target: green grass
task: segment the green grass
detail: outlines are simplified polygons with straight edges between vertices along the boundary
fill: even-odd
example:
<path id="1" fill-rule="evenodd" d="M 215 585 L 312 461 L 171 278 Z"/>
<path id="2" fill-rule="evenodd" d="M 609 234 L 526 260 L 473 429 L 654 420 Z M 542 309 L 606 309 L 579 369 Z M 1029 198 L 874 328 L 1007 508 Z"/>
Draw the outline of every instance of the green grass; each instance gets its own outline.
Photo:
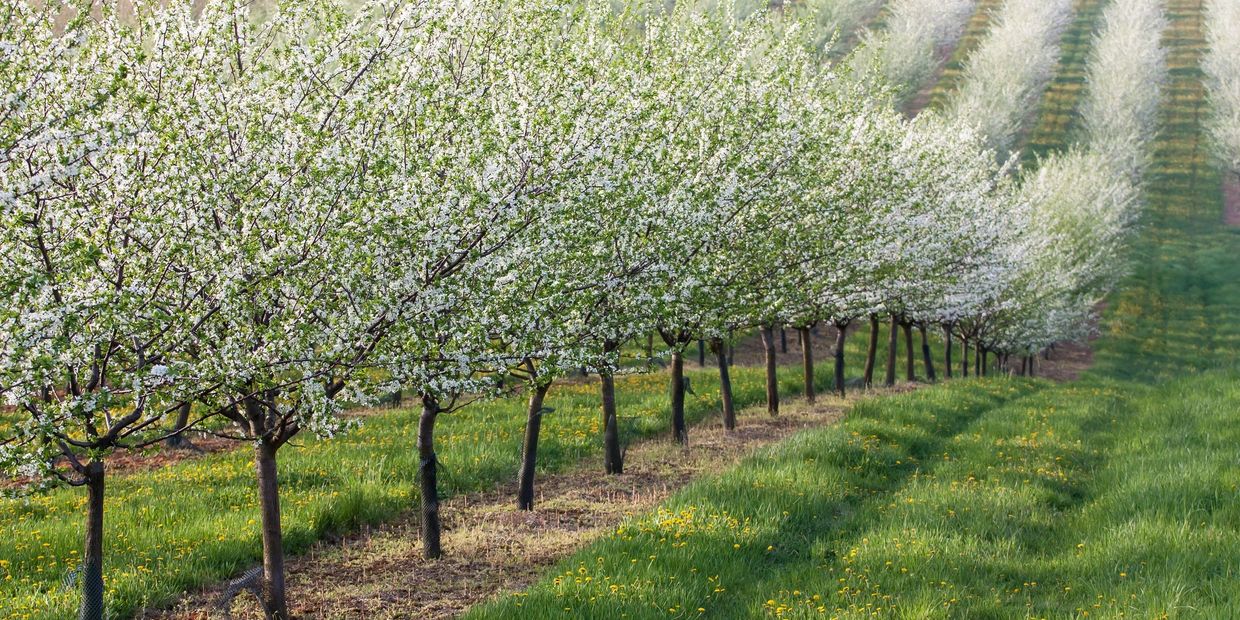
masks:
<path id="1" fill-rule="evenodd" d="M 243 448 L 150 471 L 108 477 L 105 516 L 105 565 L 106 601 L 112 617 L 124 617 L 145 606 L 164 603 L 185 589 L 222 580 L 260 561 L 257 498 L 250 450 Z M 416 411 L 394 410 L 366 417 L 361 430 L 326 441 L 305 440 L 280 452 L 280 470 L 285 543 L 291 554 L 300 552 L 325 535 L 391 519 L 416 504 Z M 85 494 L 79 489 L 62 489 L 25 500 L 0 500 L 0 618 L 64 618 L 73 615 L 79 593 L 61 585 L 61 578 L 80 561 Z M 440 485 L 444 495 L 481 490 L 516 479 L 525 415 L 523 399 L 517 397 L 473 405 L 440 419 L 436 433 L 441 462 Z M 544 422 L 539 453 L 540 474 L 561 470 L 601 453 L 598 384 L 576 382 L 553 386 L 547 404 L 557 410 Z M 621 377 L 616 384 L 622 431 L 626 442 L 667 432 L 669 424 L 666 372 Z M 697 368 L 695 347 L 691 347 L 686 364 L 694 391 L 685 404 L 690 422 L 701 422 L 719 410 L 717 371 Z M 734 368 L 734 390 L 738 407 L 762 402 L 765 392 L 760 368 Z M 789 365 L 780 369 L 781 393 L 790 397 L 802 393 L 801 368 Z M 851 377 L 859 376 L 865 338 L 855 337 L 848 348 Z M 819 360 L 816 374 L 819 390 L 831 385 L 829 360 Z M 799 350 L 793 342 L 784 362 L 799 360 Z"/>
<path id="2" fill-rule="evenodd" d="M 1201 49 L 1200 0 L 1171 0 L 1168 4 L 1170 81 L 1148 189 L 1148 208 L 1130 279 L 1108 304 L 1094 368 L 1075 383 L 1059 386 L 1023 379 L 958 381 L 856 406 L 841 427 L 804 432 L 716 477 L 695 482 L 654 512 L 627 521 L 614 533 L 559 565 L 531 588 L 473 609 L 472 618 L 647 617 L 1134 618 L 1240 618 L 1240 461 L 1236 457 L 1240 436 L 1240 232 L 1222 227 L 1219 174 L 1208 157 L 1200 123 L 1207 113 L 1197 65 Z"/>
<path id="3" fill-rule="evenodd" d="M 1038 160 L 1054 153 L 1064 151 L 1080 137 L 1079 109 L 1088 88 L 1087 75 L 1089 56 L 1105 9 L 1110 0 L 1074 0 L 1074 20 L 1062 36 L 1060 44 L 1060 56 L 1054 77 L 1041 98 L 1036 122 L 1029 132 L 1022 155 L 1024 167 L 1035 170 Z"/>
<path id="4" fill-rule="evenodd" d="M 1234 456 L 1240 430 L 1233 422 L 1240 375 L 1218 371 L 1135 392 L 1132 385 L 1095 379 L 1077 387 L 1053 388 L 1036 381 L 968 380 L 858 405 L 842 426 L 806 432 L 750 458 L 723 476 L 696 482 L 653 513 L 625 522 L 612 536 L 569 559 L 531 589 L 474 610 L 471 618 L 591 618 L 813 616 L 922 618 L 943 615 L 964 618 L 1063 617 L 1238 617 L 1240 605 L 1240 505 L 1234 501 L 1240 470 Z"/>

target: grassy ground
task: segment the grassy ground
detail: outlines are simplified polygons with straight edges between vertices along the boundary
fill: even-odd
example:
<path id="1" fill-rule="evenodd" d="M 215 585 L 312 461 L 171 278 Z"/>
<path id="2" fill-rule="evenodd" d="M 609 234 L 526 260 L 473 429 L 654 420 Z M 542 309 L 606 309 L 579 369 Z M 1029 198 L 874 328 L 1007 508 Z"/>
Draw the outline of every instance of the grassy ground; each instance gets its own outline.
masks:
<path id="1" fill-rule="evenodd" d="M 533 588 L 475 609 L 474 618 L 677 617 L 1240 618 L 1240 463 L 1236 458 L 1240 393 L 1240 232 L 1222 226 L 1219 176 L 1207 157 L 1201 126 L 1205 106 L 1197 64 L 1202 47 L 1201 0 L 1169 1 L 1171 78 L 1149 186 L 1149 204 L 1133 276 L 1108 307 L 1094 369 L 1070 386 L 1007 380 L 959 381 L 858 406 L 841 427 L 803 433 L 718 477 L 694 484 L 652 513 L 630 520 L 611 535 L 561 564 Z"/>
<path id="2" fill-rule="evenodd" d="M 1039 158 L 1064 150 L 1078 139 L 1079 119 L 1078 111 L 1088 86 L 1086 79 L 1089 57 L 1097 30 L 1101 26 L 1102 14 L 1109 2 L 1105 0 L 1074 0 L 1074 20 L 1061 39 L 1059 60 L 1054 78 L 1041 99 L 1036 124 L 1029 132 L 1023 155 L 1025 166 L 1034 170 Z"/>
<path id="3" fill-rule="evenodd" d="M 1240 558 L 1240 507 L 1234 502 L 1240 471 L 1233 457 L 1240 431 L 1233 422 L 1240 375 L 1218 371 L 1150 389 L 1094 377 L 1075 387 L 1051 388 L 1040 382 L 967 380 L 857 406 L 843 426 L 804 433 L 750 459 L 725 475 L 697 483 L 650 514 L 626 522 L 613 535 L 566 561 L 534 588 L 475 610 L 474 618 L 621 617 L 925 617 L 996 618 L 1031 617 L 1236 617 L 1240 610 L 1237 562 Z"/>
<path id="4" fill-rule="evenodd" d="M 170 599 L 186 589 L 219 581 L 257 563 L 260 554 L 258 515 L 250 450 L 242 448 L 144 472 L 111 476 L 108 482 L 105 521 L 105 576 L 108 606 L 114 617 L 126 617 L 136 609 Z M 281 452 L 280 462 L 285 540 L 290 553 L 298 553 L 325 535 L 391 519 L 416 502 L 416 411 L 393 410 L 366 416 L 361 430 L 327 441 L 306 440 Z M 0 618 L 64 618 L 72 615 L 79 596 L 75 589 L 62 586 L 62 579 L 80 560 L 84 493 L 73 488 L 27 499 L 0 501 Z M 511 398 L 472 406 L 441 418 L 436 437 L 442 463 L 440 482 L 446 496 L 485 489 L 516 477 L 525 416 L 523 399 Z M 554 386 L 546 404 L 557 409 L 544 424 L 539 453 L 541 472 L 558 471 L 601 452 L 599 425 L 601 416 L 596 382 L 577 382 Z M 626 442 L 663 433 L 669 428 L 665 372 L 621 377 L 617 386 L 622 429 Z M 719 411 L 717 372 L 698 368 L 694 349 L 687 364 L 694 392 L 686 401 L 689 421 L 698 423 Z M 735 396 L 739 407 L 761 402 L 765 396 L 760 368 L 735 368 Z M 782 394 L 790 396 L 802 393 L 801 368 L 787 365 L 780 372 Z M 853 337 L 848 350 L 851 378 L 860 375 L 864 337 Z M 820 390 L 830 385 L 830 360 L 820 360 L 816 372 Z M 799 348 L 793 343 L 785 362 L 799 360 Z"/>

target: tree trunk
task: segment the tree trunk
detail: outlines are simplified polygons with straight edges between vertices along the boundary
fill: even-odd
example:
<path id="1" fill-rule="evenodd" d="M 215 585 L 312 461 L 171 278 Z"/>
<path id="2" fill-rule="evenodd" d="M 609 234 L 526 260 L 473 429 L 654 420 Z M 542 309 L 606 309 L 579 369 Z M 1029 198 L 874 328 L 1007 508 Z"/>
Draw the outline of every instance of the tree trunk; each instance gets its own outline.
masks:
<path id="1" fill-rule="evenodd" d="M 618 425 L 618 420 L 615 396 L 614 374 L 608 369 L 600 373 L 601 383 L 601 395 L 604 420 L 604 448 L 605 470 L 607 474 L 623 474 L 623 454 L 621 450 Z"/>
<path id="2" fill-rule="evenodd" d="M 544 412 L 543 403 L 550 388 L 549 384 L 537 386 L 531 394 L 527 409 L 527 422 L 522 453 L 522 461 L 519 478 L 518 499 L 518 508 L 522 510 L 533 510 L 535 477 L 537 458 L 537 448 L 541 424 L 541 418 Z"/>
<path id="3" fill-rule="evenodd" d="M 1030 377 L 1036 377 L 1037 355 L 1030 355 L 1028 373 Z"/>
<path id="4" fill-rule="evenodd" d="M 670 386 L 671 392 L 672 421 L 675 440 L 683 445 L 687 445 L 688 441 L 684 407 L 685 395 L 683 353 L 678 349 L 674 349 L 672 353 Z"/>
<path id="5" fill-rule="evenodd" d="M 799 330 L 801 345 L 803 351 L 804 387 L 804 394 L 808 403 L 813 404 L 815 401 L 815 383 L 813 352 L 812 335 L 809 327 L 801 327 Z"/>
<path id="6" fill-rule="evenodd" d="M 417 439 L 417 446 L 419 454 L 419 479 L 421 495 L 421 509 L 423 554 L 425 559 L 438 559 L 442 554 L 440 539 L 441 529 L 437 488 L 437 458 L 434 447 L 434 426 L 437 415 L 440 411 L 438 403 L 434 397 L 424 395 Z"/>
<path id="7" fill-rule="evenodd" d="M 768 413 L 773 416 L 778 415 L 779 402 L 777 376 L 777 357 L 774 336 L 774 329 L 772 325 L 763 326 L 761 331 L 763 343 L 765 348 L 766 382 L 766 396 Z"/>
<path id="8" fill-rule="evenodd" d="M 935 382 L 937 379 L 933 363 L 931 349 L 928 340 L 927 328 L 924 323 L 919 326 L 919 330 L 921 335 L 921 345 L 923 360 L 926 371 L 927 379 L 931 382 Z"/>
<path id="9" fill-rule="evenodd" d="M 962 338 L 961 347 L 962 362 L 961 367 L 961 371 L 962 377 L 967 378 L 969 377 L 969 370 L 970 366 L 969 359 L 970 346 L 967 338 Z"/>
<path id="10" fill-rule="evenodd" d="M 874 370 L 876 362 L 877 348 L 879 337 L 879 321 L 876 314 L 870 314 L 870 331 L 868 345 L 867 355 L 864 368 L 863 383 L 866 388 L 872 387 L 873 381 Z"/>
<path id="11" fill-rule="evenodd" d="M 102 462 L 94 459 L 86 466 L 87 508 L 87 516 L 84 543 L 84 557 L 81 569 L 82 595 L 79 611 L 79 620 L 104 620 L 104 586 L 102 570 L 103 559 L 105 470 Z"/>
<path id="12" fill-rule="evenodd" d="M 912 322 L 906 322 L 901 325 L 903 331 L 905 343 L 906 357 L 906 380 L 912 382 L 916 380 L 914 344 L 912 332 Z"/>
<path id="13" fill-rule="evenodd" d="M 782 327 L 780 329 L 780 354 L 788 354 L 788 343 L 786 331 L 786 328 Z"/>
<path id="14" fill-rule="evenodd" d="M 984 377 L 988 376 L 988 365 L 989 351 L 984 347 L 979 344 L 978 357 L 980 365 L 979 376 Z"/>
<path id="15" fill-rule="evenodd" d="M 698 363 L 700 368 L 705 368 L 705 344 L 703 339 L 698 339 L 697 343 L 698 347 Z"/>
<path id="16" fill-rule="evenodd" d="M 951 379 L 953 375 L 952 362 L 952 358 L 953 336 L 950 324 L 944 324 L 945 350 L 945 374 L 946 378 Z"/>
<path id="17" fill-rule="evenodd" d="M 841 398 L 845 398 L 845 346 L 847 334 L 848 323 L 840 324 L 836 323 L 837 330 L 834 355 L 835 361 L 834 374 L 835 388 Z"/>
<path id="18" fill-rule="evenodd" d="M 723 412 L 723 418 L 725 429 L 730 431 L 736 429 L 736 420 L 730 376 L 729 366 L 724 345 L 721 339 L 717 338 L 712 340 L 711 347 L 717 358 L 720 376 L 720 390 Z"/>
<path id="19" fill-rule="evenodd" d="M 267 620 L 289 620 L 285 594 L 285 573 L 276 453 L 278 447 L 260 439 L 256 444 L 255 462 L 258 481 L 261 516 L 261 529 L 263 552 L 262 604 Z"/>
<path id="20" fill-rule="evenodd" d="M 648 365 L 652 365 L 654 359 L 653 355 L 654 341 L 654 333 L 647 334 L 647 339 L 645 347 L 646 356 Z"/>
<path id="21" fill-rule="evenodd" d="M 188 444 L 183 433 L 189 422 L 189 418 L 191 411 L 191 403 L 186 402 L 180 405 L 177 410 L 177 415 L 173 429 L 174 434 L 170 435 L 165 441 L 165 445 L 170 448 L 179 448 Z"/>
<path id="22" fill-rule="evenodd" d="M 885 378 L 884 385 L 890 387 L 895 386 L 896 376 L 896 363 L 898 351 L 898 343 L 899 325 L 897 315 L 892 314 L 891 318 L 889 335 Z"/>
<path id="23" fill-rule="evenodd" d="M 1021 356 L 1021 365 L 1019 375 L 1023 377 L 1028 375 L 1028 356 Z"/>
<path id="24" fill-rule="evenodd" d="M 975 345 L 974 374 L 978 377 L 982 377 L 983 369 L 982 364 L 983 350 L 980 341 Z"/>

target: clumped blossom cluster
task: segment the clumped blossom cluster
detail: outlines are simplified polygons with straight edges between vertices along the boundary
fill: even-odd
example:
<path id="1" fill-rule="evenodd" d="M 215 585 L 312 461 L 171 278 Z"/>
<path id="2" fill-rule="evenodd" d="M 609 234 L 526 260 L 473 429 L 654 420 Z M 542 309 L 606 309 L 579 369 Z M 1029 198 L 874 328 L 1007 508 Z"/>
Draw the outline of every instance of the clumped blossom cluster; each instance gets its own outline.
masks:
<path id="1" fill-rule="evenodd" d="M 1108 163 L 1100 156 L 1049 167 L 1022 188 L 1010 180 L 994 154 L 1011 146 L 1015 111 L 1024 114 L 1030 96 L 1003 96 L 1008 108 L 992 110 L 1000 77 L 1023 94 L 1037 90 L 1069 3 L 1014 0 L 972 71 L 954 117 L 997 121 L 979 131 L 931 117 L 912 122 L 861 95 L 874 91 L 828 61 L 822 27 L 854 26 L 878 4 L 861 0 L 831 4 L 835 12 L 746 10 L 733 4 L 650 4 L 618 12 L 607 1 L 290 0 L 258 12 L 248 0 L 219 0 L 200 9 L 149 0 L 127 15 L 82 13 L 57 34 L 53 10 L 15 2 L 4 10 L 0 95 L 0 390 L 12 432 L 0 439 L 4 471 L 88 487 L 90 523 L 102 513 L 104 463 L 114 450 L 141 448 L 193 426 L 253 445 L 262 511 L 263 602 L 268 618 L 287 618 L 276 456 L 302 431 L 327 437 L 346 428 L 342 407 L 404 389 L 421 399 L 418 440 L 425 551 L 439 555 L 435 417 L 518 384 L 530 387 L 529 478 L 545 390 L 557 376 L 582 367 L 604 375 L 604 411 L 619 344 L 658 330 L 676 359 L 692 339 L 718 340 L 734 329 L 831 322 L 842 328 L 858 318 L 891 312 L 925 323 L 986 325 L 995 349 L 1034 350 L 1079 331 L 1085 307 L 1114 281 L 1113 262 L 1129 219 L 1112 187 L 1092 182 Z M 101 549 L 94 526 L 87 528 L 86 591 L 102 592 Z M 959 26 L 944 22 L 902 44 L 922 50 L 949 39 Z M 1027 55 L 1030 23 L 1036 52 L 1012 71 L 1013 49 Z M 615 394 L 605 425 L 612 451 Z M 171 413 L 194 412 L 170 428 Z M 84 596 L 83 610 L 103 604 Z"/>

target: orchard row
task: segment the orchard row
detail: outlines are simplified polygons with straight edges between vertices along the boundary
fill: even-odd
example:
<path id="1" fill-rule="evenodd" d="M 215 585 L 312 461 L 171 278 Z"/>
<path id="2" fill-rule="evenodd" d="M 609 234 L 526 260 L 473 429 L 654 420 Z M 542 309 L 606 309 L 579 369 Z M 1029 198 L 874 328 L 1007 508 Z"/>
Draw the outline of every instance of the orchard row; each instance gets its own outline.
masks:
<path id="1" fill-rule="evenodd" d="M 729 4 L 630 3 L 620 11 L 605 1 L 314 0 L 269 6 L 222 0 L 198 10 L 147 2 L 119 15 L 111 7 L 69 15 L 19 2 L 4 7 L 0 58 L 0 391 L 4 398 L 0 466 L 25 481 L 87 487 L 83 617 L 101 614 L 104 468 L 109 456 L 197 428 L 253 445 L 262 509 L 264 606 L 270 618 L 286 617 L 276 456 L 301 432 L 327 436 L 348 429 L 341 410 L 400 390 L 417 394 L 423 539 L 427 556 L 440 555 L 434 429 L 437 416 L 518 386 L 531 396 L 521 504 L 530 507 L 543 394 L 557 377 L 584 368 L 601 376 L 606 470 L 622 471 L 613 378 L 623 344 L 658 332 L 672 355 L 674 431 L 685 442 L 680 354 L 701 339 L 721 350 L 728 334 L 757 327 L 771 348 L 773 329 L 831 324 L 843 335 L 857 321 L 942 329 L 950 345 L 955 337 L 985 355 L 1031 357 L 1056 342 L 1086 335 L 1096 306 L 1123 274 L 1163 67 L 1159 3 L 1147 0 L 1111 6 L 1095 47 L 1081 145 L 1024 174 L 1009 163 L 1025 118 L 1050 79 L 1069 1 L 1009 0 L 966 67 L 964 84 L 946 111 L 909 120 L 895 110 L 932 77 L 936 65 L 918 60 L 958 37 L 974 3 L 900 0 L 891 5 L 886 36 L 865 35 L 853 55 L 833 53 L 823 32 L 855 28 L 873 3 L 838 3 L 848 11 L 760 10 Z M 771 356 L 769 407 L 778 407 Z"/>

